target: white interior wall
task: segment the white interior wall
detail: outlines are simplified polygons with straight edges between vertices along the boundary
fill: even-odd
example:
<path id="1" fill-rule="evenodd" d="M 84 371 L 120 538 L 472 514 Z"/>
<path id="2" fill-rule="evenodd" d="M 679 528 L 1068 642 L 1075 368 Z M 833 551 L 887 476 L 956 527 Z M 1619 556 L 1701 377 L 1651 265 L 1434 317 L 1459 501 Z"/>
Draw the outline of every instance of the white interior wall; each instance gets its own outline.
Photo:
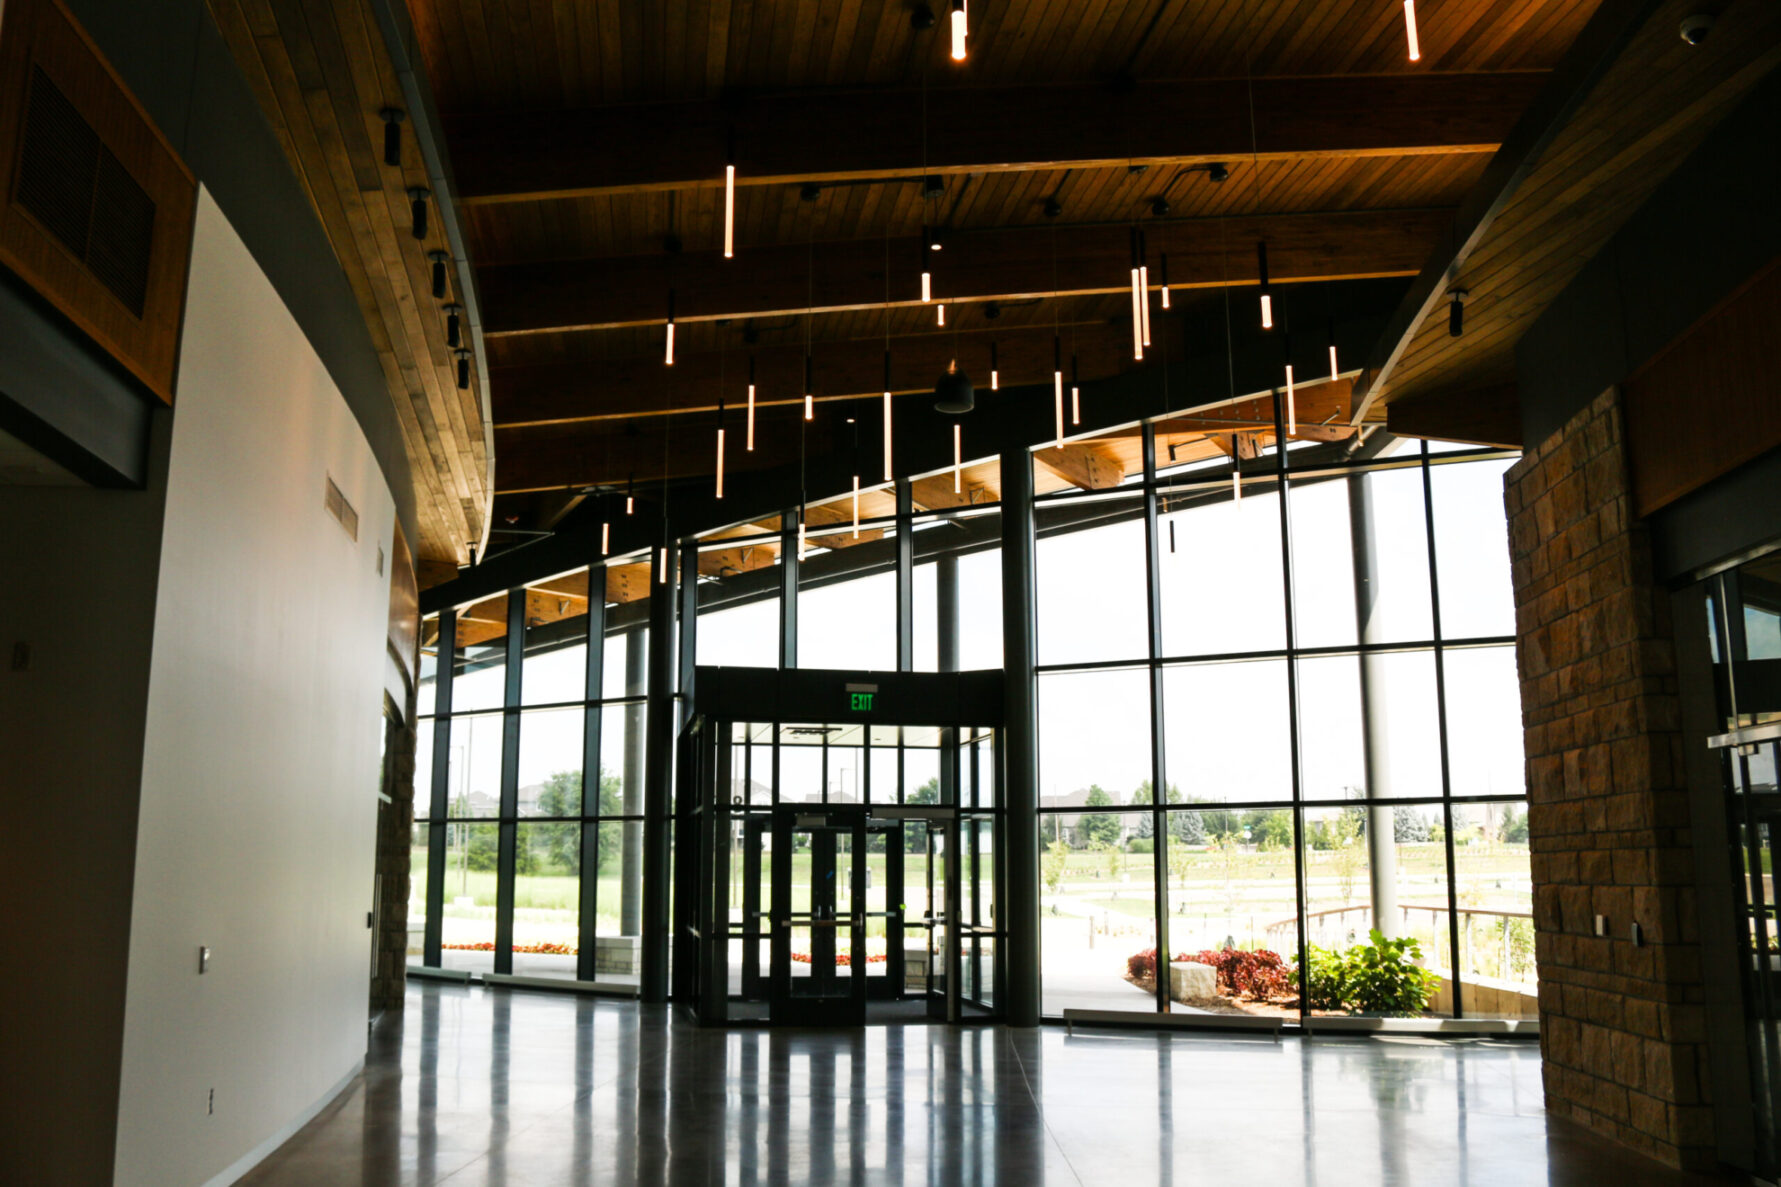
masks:
<path id="1" fill-rule="evenodd" d="M 200 193 L 173 428 L 150 674 L 130 940 L 116 1162 L 117 1183 L 182 1185 L 233 1180 L 320 1105 L 359 1066 L 365 1048 L 383 655 L 389 578 L 376 572 L 377 549 L 393 534 L 393 501 L 355 419 L 312 348 L 209 194 Z M 356 544 L 323 508 L 329 474 L 360 514 Z M 199 946 L 212 948 L 210 972 L 199 975 Z"/>

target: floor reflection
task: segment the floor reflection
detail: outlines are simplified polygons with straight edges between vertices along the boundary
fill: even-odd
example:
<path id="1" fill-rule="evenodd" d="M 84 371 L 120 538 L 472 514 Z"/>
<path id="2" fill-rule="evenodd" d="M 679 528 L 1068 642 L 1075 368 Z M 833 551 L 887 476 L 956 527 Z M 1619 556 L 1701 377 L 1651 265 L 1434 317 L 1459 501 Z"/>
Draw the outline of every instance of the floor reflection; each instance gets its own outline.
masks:
<path id="1" fill-rule="evenodd" d="M 352 1088 L 243 1182 L 255 1184 L 725 1184 L 1106 1184 L 1123 1187 L 1255 1180 L 1278 1184 L 1679 1184 L 1692 1182 L 1542 1115 L 1537 1046 L 1500 1040 L 1272 1039 L 1150 1033 L 897 1026 L 831 1031 L 701 1030 L 656 1007 L 562 994 L 417 982 L 404 1015 L 385 1017 L 373 1031 L 366 1072 Z"/>

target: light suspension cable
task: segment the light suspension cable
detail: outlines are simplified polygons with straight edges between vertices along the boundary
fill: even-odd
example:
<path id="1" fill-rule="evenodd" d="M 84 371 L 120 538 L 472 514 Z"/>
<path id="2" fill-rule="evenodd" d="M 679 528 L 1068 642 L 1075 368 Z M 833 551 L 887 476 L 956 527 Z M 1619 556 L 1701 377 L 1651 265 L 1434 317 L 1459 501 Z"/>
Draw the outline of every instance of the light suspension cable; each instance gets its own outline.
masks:
<path id="1" fill-rule="evenodd" d="M 1257 266 L 1259 281 L 1261 323 L 1262 329 L 1272 329 L 1274 325 L 1272 297 L 1268 271 L 1267 244 L 1263 241 L 1257 241 Z"/>
<path id="2" fill-rule="evenodd" d="M 1130 276 L 1130 289 L 1134 361 L 1143 360 L 1144 335 L 1143 330 L 1143 316 L 1141 307 L 1138 232 L 1134 227 L 1129 234 Z"/>
<path id="3" fill-rule="evenodd" d="M 1166 311 L 1170 310 L 1171 305 L 1168 264 L 1168 252 L 1163 252 L 1160 257 L 1161 289 L 1160 300 L 1161 308 Z"/>
<path id="4" fill-rule="evenodd" d="M 1289 436 L 1296 434 L 1295 383 L 1291 349 L 1291 336 L 1289 331 L 1283 334 L 1283 343 L 1285 362 L 1286 429 Z M 1285 442 L 1280 442 L 1278 448 L 1285 449 Z"/>
<path id="5" fill-rule="evenodd" d="M 665 346 L 665 364 L 669 366 L 675 365 L 675 340 L 676 330 L 675 307 L 675 289 L 669 288 Z"/>
<path id="6" fill-rule="evenodd" d="M 628 476 L 627 485 L 627 492 L 625 502 L 625 514 L 629 516 L 634 514 L 634 492 L 635 476 L 634 471 Z"/>
<path id="7" fill-rule="evenodd" d="M 893 430 L 891 376 L 891 356 L 888 347 L 884 353 L 884 362 L 882 408 L 883 463 L 883 477 L 885 481 L 893 481 Z"/>
<path id="8" fill-rule="evenodd" d="M 956 422 L 953 427 L 954 445 L 954 494 L 962 493 L 962 425 Z"/>
<path id="9" fill-rule="evenodd" d="M 735 171 L 735 134 L 733 124 L 729 131 L 728 155 L 725 171 L 724 249 L 724 257 L 728 259 L 733 258 L 734 237 Z"/>
<path id="10" fill-rule="evenodd" d="M 726 428 L 725 423 L 726 404 L 724 392 L 727 339 L 724 345 L 725 349 L 720 349 L 720 378 L 718 400 L 718 418 L 716 441 L 715 499 L 724 499 L 725 447 Z"/>
<path id="11" fill-rule="evenodd" d="M 1062 449 L 1064 442 L 1064 411 L 1063 378 L 1061 364 L 1061 335 L 1054 331 L 1054 395 L 1056 447 Z"/>
<path id="12" fill-rule="evenodd" d="M 996 342 L 992 340 L 989 345 L 990 353 L 990 387 L 992 391 L 999 390 L 998 351 Z"/>
<path id="13" fill-rule="evenodd" d="M 1150 305 L 1149 282 L 1147 262 L 1147 242 L 1144 233 L 1141 229 L 1138 234 L 1139 287 L 1141 316 L 1142 344 L 1146 347 L 1152 346 L 1150 320 Z"/>

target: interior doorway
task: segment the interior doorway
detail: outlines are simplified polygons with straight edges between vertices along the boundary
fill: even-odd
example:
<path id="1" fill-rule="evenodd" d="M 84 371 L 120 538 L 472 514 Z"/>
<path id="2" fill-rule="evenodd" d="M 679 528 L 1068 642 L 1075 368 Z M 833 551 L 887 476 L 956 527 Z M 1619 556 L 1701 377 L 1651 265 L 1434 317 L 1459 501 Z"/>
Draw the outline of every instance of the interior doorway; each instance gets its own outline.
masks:
<path id="1" fill-rule="evenodd" d="M 685 909 L 677 910 L 674 992 L 704 1023 L 822 1026 L 987 1019 L 996 1016 L 1005 974 L 998 911 L 1002 817 L 999 695 L 973 696 L 998 685 L 981 675 L 762 673 L 866 719 L 812 720 L 805 703 L 803 720 L 763 720 L 762 709 L 788 711 L 798 696 L 771 705 L 752 697 L 747 718 L 732 717 L 719 693 L 740 671 L 699 669 L 699 693 L 684 742 L 676 845 Z M 946 697 L 911 695 L 938 681 L 950 685 Z M 826 700 L 821 693 L 827 685 L 841 684 L 845 700 Z M 903 695 L 881 700 L 889 684 L 900 685 Z M 981 715 L 988 724 L 943 719 Z M 910 715 L 930 718 L 918 724 L 895 720 Z M 862 697 L 846 690 L 874 688 Z"/>

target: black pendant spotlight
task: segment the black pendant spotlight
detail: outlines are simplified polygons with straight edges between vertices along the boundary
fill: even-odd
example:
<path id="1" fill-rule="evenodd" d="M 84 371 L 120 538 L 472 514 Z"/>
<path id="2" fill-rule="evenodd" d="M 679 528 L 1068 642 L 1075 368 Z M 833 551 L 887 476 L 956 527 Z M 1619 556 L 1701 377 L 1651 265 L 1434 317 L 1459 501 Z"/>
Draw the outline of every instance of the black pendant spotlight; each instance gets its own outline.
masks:
<path id="1" fill-rule="evenodd" d="M 446 341 L 449 348 L 456 349 L 462 345 L 461 322 L 460 315 L 463 309 L 462 305 L 455 303 L 450 303 L 443 306 L 447 315 L 446 328 Z"/>
<path id="2" fill-rule="evenodd" d="M 388 167 L 399 167 L 401 163 L 401 138 L 400 125 L 405 118 L 405 113 L 401 108 L 387 107 L 381 110 L 380 115 L 385 124 L 384 143 L 384 160 Z"/>
<path id="3" fill-rule="evenodd" d="M 428 225 L 428 209 L 427 204 L 431 191 L 424 187 L 409 187 L 407 194 L 411 200 L 411 209 L 413 229 L 413 237 L 418 240 L 426 240 Z"/>
<path id="4" fill-rule="evenodd" d="M 1449 316 L 1449 333 L 1451 337 L 1457 338 L 1463 335 L 1464 329 L 1464 305 L 1470 294 L 1465 289 L 1455 289 L 1450 291 Z"/>
<path id="5" fill-rule="evenodd" d="M 968 376 L 954 360 L 949 365 L 948 370 L 939 377 L 935 389 L 937 400 L 935 407 L 938 412 L 956 415 L 968 413 L 974 409 L 974 387 Z"/>
<path id="6" fill-rule="evenodd" d="M 432 262 L 431 277 L 432 296 L 436 299 L 443 299 L 447 292 L 447 263 L 450 257 L 446 251 L 434 250 L 428 253 L 428 258 Z"/>

